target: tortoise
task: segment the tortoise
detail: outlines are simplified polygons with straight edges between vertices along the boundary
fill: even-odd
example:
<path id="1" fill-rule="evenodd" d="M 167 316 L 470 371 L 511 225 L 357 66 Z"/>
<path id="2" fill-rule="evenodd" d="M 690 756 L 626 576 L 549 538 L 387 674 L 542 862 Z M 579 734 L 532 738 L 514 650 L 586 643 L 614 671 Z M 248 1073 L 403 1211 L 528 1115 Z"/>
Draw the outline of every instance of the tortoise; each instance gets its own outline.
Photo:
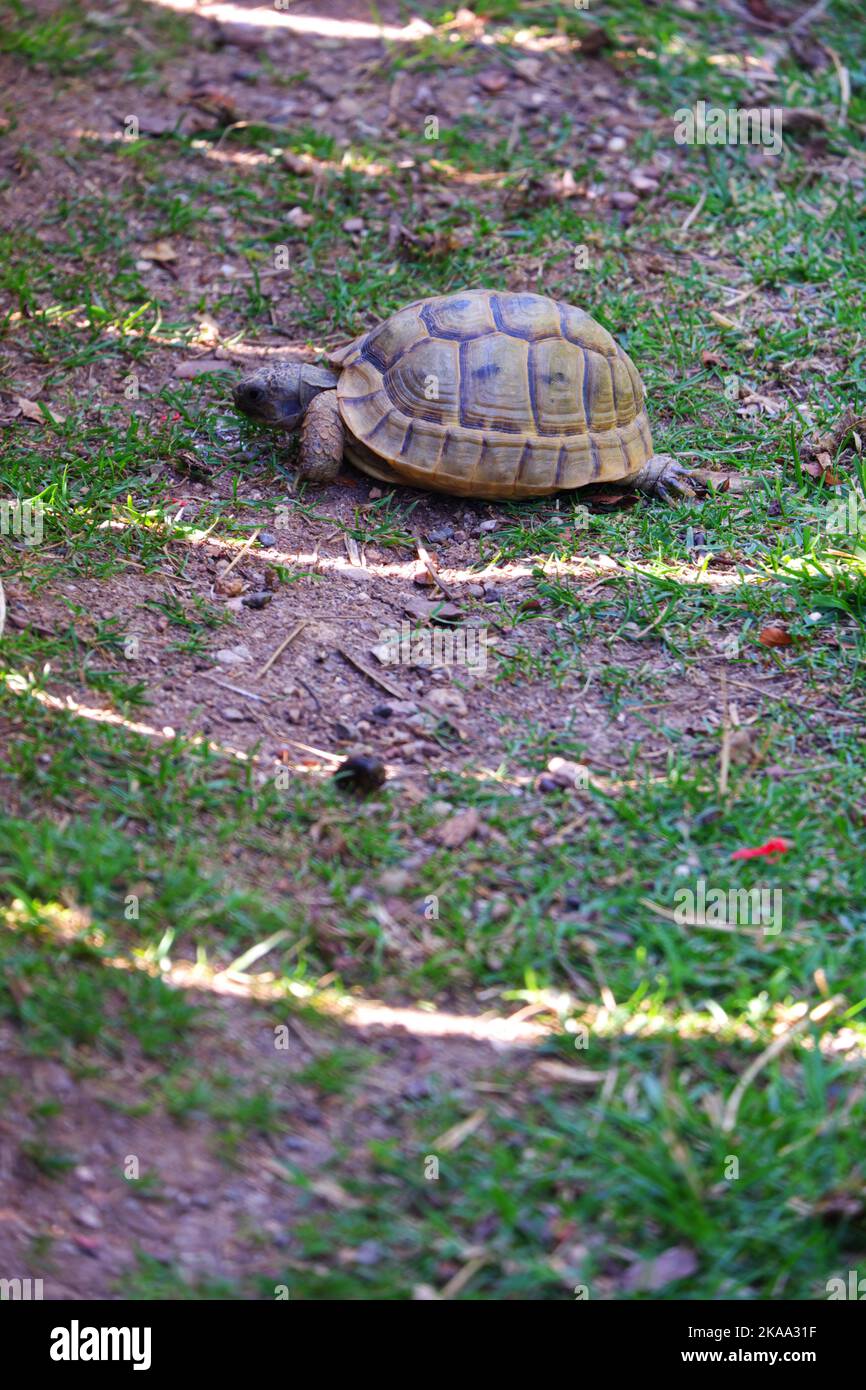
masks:
<path id="1" fill-rule="evenodd" d="M 669 456 L 654 453 L 641 379 L 629 357 L 608 332 L 581 309 L 541 295 L 477 289 L 413 301 L 330 357 L 338 371 L 293 361 L 267 365 L 244 378 L 234 390 L 236 408 L 256 420 L 291 431 L 301 424 L 299 476 L 319 484 L 334 481 L 345 453 L 354 465 L 380 481 L 480 499 L 516 499 L 538 497 L 599 482 L 616 482 L 669 501 L 696 489 L 692 476 Z"/>

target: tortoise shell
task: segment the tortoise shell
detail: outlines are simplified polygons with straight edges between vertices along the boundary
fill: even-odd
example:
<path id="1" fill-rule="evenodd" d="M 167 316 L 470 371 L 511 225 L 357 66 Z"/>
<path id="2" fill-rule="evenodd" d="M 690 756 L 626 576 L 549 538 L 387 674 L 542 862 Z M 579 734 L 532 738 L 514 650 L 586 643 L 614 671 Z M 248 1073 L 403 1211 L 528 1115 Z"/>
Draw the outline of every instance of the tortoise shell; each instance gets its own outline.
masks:
<path id="1" fill-rule="evenodd" d="M 420 300 L 402 309 L 340 352 L 339 409 L 349 435 L 346 452 L 359 466 L 375 476 L 460 495 L 491 499 L 539 496 L 600 481 L 631 479 L 654 454 L 641 380 L 631 360 L 605 329 L 579 308 L 540 295 L 473 290 Z"/>

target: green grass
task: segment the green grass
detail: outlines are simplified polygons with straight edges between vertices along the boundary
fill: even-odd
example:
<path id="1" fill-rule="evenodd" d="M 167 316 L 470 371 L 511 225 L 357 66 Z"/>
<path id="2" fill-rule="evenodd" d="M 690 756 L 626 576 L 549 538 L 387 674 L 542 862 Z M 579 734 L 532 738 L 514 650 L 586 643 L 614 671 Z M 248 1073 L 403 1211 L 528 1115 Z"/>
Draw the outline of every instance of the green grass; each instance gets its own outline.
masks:
<path id="1" fill-rule="evenodd" d="M 425 1178 L 425 1161 L 436 1153 L 430 1139 L 462 1114 L 444 1096 L 414 1107 L 409 1132 L 390 1143 L 373 1143 L 365 1181 L 351 1188 L 359 1209 L 337 1215 L 326 1227 L 312 1219 L 295 1232 L 301 1258 L 284 1274 L 293 1298 L 406 1298 L 405 1265 L 411 1267 L 414 1286 L 440 1288 L 480 1253 L 485 1261 L 461 1296 L 479 1300 L 601 1298 L 612 1296 L 637 1251 L 649 1258 L 676 1242 L 699 1252 L 699 1270 L 653 1296 L 699 1299 L 823 1297 L 825 1276 L 838 1266 L 840 1244 L 858 1237 L 847 1221 L 814 1215 L 828 1189 L 845 1190 L 850 1182 L 850 1150 L 832 1098 L 844 1082 L 844 1067 L 813 1056 L 804 1066 L 814 1117 L 804 1125 L 800 1099 L 778 1073 L 767 1078 L 762 1099 L 750 1108 L 748 1142 L 723 1140 L 707 1118 L 705 1068 L 712 1065 L 713 1048 L 691 1042 L 692 1066 L 679 1069 L 673 1053 L 633 1044 L 627 1058 L 629 1095 L 603 1106 L 590 1097 L 578 1107 L 562 1088 L 517 1108 L 504 1102 L 476 1139 L 440 1159 L 438 1180 Z M 336 1264 L 329 1257 L 333 1242 L 360 1255 L 374 1247 L 375 1257 Z M 812 1158 L 791 1202 L 792 1167 L 803 1161 L 805 1147 Z M 595 1063 L 623 1065 L 623 1056 L 606 1047 Z M 737 1179 L 724 1177 L 732 1153 L 741 1160 Z M 599 1147 L 603 1148 L 606 1178 L 600 1180 Z"/>
<path id="2" fill-rule="evenodd" d="M 861 1154 L 864 1021 L 863 698 L 866 547 L 829 526 L 830 508 L 866 478 L 849 444 L 832 461 L 840 486 L 818 484 L 803 466 L 807 439 L 866 402 L 861 333 L 866 247 L 855 187 L 838 181 L 839 160 L 862 160 L 864 51 L 855 4 L 837 2 L 820 33 L 850 68 L 849 125 L 825 131 L 826 164 L 795 136 L 777 161 L 754 166 L 740 148 L 697 150 L 630 224 L 544 192 L 552 170 L 596 181 L 600 163 L 570 117 L 509 141 L 495 121 L 449 116 L 434 143 L 410 112 L 387 135 L 258 125 L 112 143 L 72 138 L 64 151 L 82 177 L 26 228 L 0 234 L 0 383 L 10 399 L 37 373 L 55 423 L 12 423 L 0 443 L 2 494 L 44 504 L 44 546 L 0 538 L 3 582 L 26 602 L 55 594 L 66 609 L 53 631 L 5 629 L 0 786 L 11 802 L 0 841 L 0 1014 L 28 1053 L 62 1059 L 77 1077 L 122 1061 L 149 1078 L 123 1101 L 131 1114 L 158 1108 L 187 1128 L 208 1127 L 226 1164 L 289 1133 L 297 1101 L 375 1109 L 389 1133 L 336 1151 L 332 1172 L 352 1201 L 324 1209 L 303 1170 L 286 1168 L 300 1205 L 287 1256 L 259 1286 L 196 1284 L 146 1255 L 119 1287 L 126 1298 L 267 1296 L 407 1299 L 418 1286 L 439 1289 L 482 1253 L 462 1298 L 624 1297 L 624 1270 L 676 1244 L 696 1250 L 697 1271 L 661 1297 L 814 1298 L 863 1245 Z M 348 337 L 410 300 L 460 286 L 509 283 L 585 304 L 627 347 L 647 383 L 656 444 L 710 470 L 735 471 L 754 485 L 744 493 L 712 491 L 702 507 L 591 510 L 569 498 L 496 508 L 497 529 L 478 538 L 474 566 L 525 565 L 521 596 L 478 606 L 497 626 L 499 656 L 485 702 L 516 694 L 525 716 L 502 717 L 498 753 L 475 778 L 436 771 L 418 804 L 389 790 L 356 806 L 325 782 L 260 783 L 253 767 L 180 735 L 158 741 L 39 702 L 78 689 L 127 719 L 158 724 L 122 618 L 94 618 L 64 585 L 144 575 L 147 618 L 167 625 L 157 650 L 199 656 L 240 639 L 238 627 L 190 580 L 190 542 L 201 532 L 237 542 L 287 504 L 314 535 L 341 533 L 409 561 L 417 501 L 393 492 L 345 520 L 311 489 L 286 495 L 287 455 L 278 441 L 232 418 L 226 381 L 217 374 L 165 386 L 167 357 L 197 352 L 204 315 L 218 322 L 222 342 Z M 213 1041 L 207 1000 L 168 982 L 173 961 L 219 969 L 283 931 L 262 962 L 276 998 L 259 1006 L 272 1027 L 303 1006 L 305 1024 L 341 990 L 477 1014 L 539 1004 L 562 1030 L 545 1052 L 612 1079 L 580 1091 L 485 1068 L 489 1094 L 431 1075 L 425 1092 L 379 1096 L 376 1047 L 336 1034 L 279 1090 L 230 1068 Z M 495 2 L 498 64 L 525 57 L 513 35 L 526 25 L 575 34 L 592 19 L 626 50 L 625 77 L 646 105 L 636 160 L 670 148 L 662 119 L 702 96 L 724 106 L 749 90 L 711 59 L 743 36 L 736 18 L 626 0 L 585 17 L 564 6 Z M 184 19 L 135 4 L 129 13 L 154 52 L 70 4 L 45 17 L 14 3 L 0 50 L 62 86 L 95 65 L 149 88 L 192 41 Z M 671 920 L 676 890 L 703 880 L 724 892 L 759 886 L 782 891 L 780 934 L 707 931 Z M 722 670 L 731 700 L 776 672 L 785 696 L 759 705 L 751 760 L 732 763 L 727 790 L 720 787 Z M 764 1068 L 745 1093 L 734 1132 L 722 1135 L 717 1116 L 745 1069 L 803 1003 L 813 1007 L 826 993 L 845 1002 Z M 387 50 L 386 72 L 475 71 L 493 58 L 444 33 Z M 813 72 L 782 56 L 773 101 L 836 113 L 839 87 L 832 64 Z M 624 764 L 612 773 L 580 726 L 548 720 L 545 700 L 555 688 L 593 702 L 600 730 L 619 729 Z M 42 1112 L 22 1150 L 40 1176 L 60 1183 L 74 1163 Z M 455 851 L 437 845 L 440 800 L 479 812 L 484 836 Z M 533 781 L 554 755 L 588 764 L 591 787 L 541 796 Z M 210 269 L 202 281 L 141 264 L 140 247 L 161 239 Z M 486 1122 L 425 1177 L 435 1138 L 483 1104 Z M 182 465 L 213 481 L 192 519 L 178 515 Z M 703 671 L 708 680 L 685 725 L 661 700 Z M 733 861 L 733 852 L 782 834 L 792 847 L 779 861 Z M 782 650 L 762 645 L 761 629 L 782 618 L 794 641 Z M 409 882 L 385 893 L 381 876 L 409 861 Z M 388 245 L 394 211 L 419 239 Z M 780 400 L 779 416 L 748 408 L 751 392 Z M 219 152 L 268 157 L 258 164 L 208 159 Z M 295 171 L 300 157 L 323 162 L 316 179 Z M 313 218 L 305 229 L 285 220 L 295 206 Z M 646 760 L 647 736 L 662 737 L 662 755 Z M 443 207 L 430 194 L 444 184 L 456 197 Z M 286 245 L 288 268 L 268 275 Z M 842 1028 L 851 1051 L 829 1047 Z M 679 228 L 706 195 L 689 233 Z"/>
<path id="3" fill-rule="evenodd" d="M 139 1250 L 134 1269 L 118 1281 L 116 1288 L 118 1296 L 126 1300 L 155 1301 L 165 1301 L 233 1300 L 243 1295 L 241 1290 L 229 1281 L 213 1279 L 198 1279 L 192 1282 L 179 1270 Z"/>

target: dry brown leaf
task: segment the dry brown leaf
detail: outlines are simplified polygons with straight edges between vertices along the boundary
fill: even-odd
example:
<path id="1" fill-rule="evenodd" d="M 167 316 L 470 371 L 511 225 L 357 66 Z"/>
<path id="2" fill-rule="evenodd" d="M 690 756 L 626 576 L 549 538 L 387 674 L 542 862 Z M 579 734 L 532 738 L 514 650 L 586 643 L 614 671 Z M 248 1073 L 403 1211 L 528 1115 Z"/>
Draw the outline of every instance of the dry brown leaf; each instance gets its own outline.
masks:
<path id="1" fill-rule="evenodd" d="M 776 415 L 784 408 L 782 403 L 757 392 L 752 391 L 745 394 L 742 398 L 746 409 L 737 412 L 741 414 L 749 413 L 748 407 L 757 407 L 769 415 Z"/>
<path id="2" fill-rule="evenodd" d="M 818 129 L 825 129 L 828 123 L 827 118 L 823 113 L 812 108 L 799 107 L 795 108 L 783 108 L 781 114 L 782 127 L 786 132 L 805 133 Z"/>
<path id="3" fill-rule="evenodd" d="M 347 1210 L 359 1209 L 363 1205 L 359 1200 L 351 1196 L 336 1180 L 328 1178 L 320 1178 L 311 1183 L 311 1189 L 316 1195 L 335 1207 Z"/>
<path id="4" fill-rule="evenodd" d="M 46 424 L 46 413 L 49 421 L 61 423 L 65 420 L 65 416 L 48 406 L 41 408 L 38 403 L 22 396 L 18 396 L 15 401 L 22 415 L 35 422 Z"/>
<path id="5" fill-rule="evenodd" d="M 474 1257 L 465 1264 L 448 1282 L 442 1289 L 438 1296 L 440 1300 L 448 1300 L 457 1296 L 475 1275 L 488 1261 L 489 1257 L 485 1253 Z"/>
<path id="6" fill-rule="evenodd" d="M 612 46 L 612 42 L 602 25 L 592 24 L 581 28 L 578 38 L 580 52 L 581 56 L 589 56 L 596 53 L 605 48 Z"/>
<path id="7" fill-rule="evenodd" d="M 728 473 L 716 470 L 709 470 L 695 469 L 694 473 L 706 486 L 712 485 L 716 492 L 726 492 L 737 495 L 742 494 L 755 489 L 758 484 L 756 478 L 736 473 Z"/>
<path id="8" fill-rule="evenodd" d="M 567 199 L 582 195 L 583 187 L 577 183 L 571 169 L 566 168 L 558 178 L 554 178 L 549 181 L 550 190 L 556 198 Z"/>
<path id="9" fill-rule="evenodd" d="M 242 579 L 233 576 L 226 578 L 221 577 L 216 580 L 214 587 L 215 591 L 220 594 L 229 597 L 234 597 L 243 593 L 246 588 L 246 582 Z"/>
<path id="10" fill-rule="evenodd" d="M 545 1060 L 536 1063 L 532 1070 L 534 1075 L 553 1081 L 561 1081 L 571 1085 L 580 1086 L 594 1086 L 603 1084 L 607 1076 L 607 1072 L 575 1067 L 568 1064 L 552 1060 Z"/>
<path id="11" fill-rule="evenodd" d="M 817 1213 L 826 1218 L 856 1218 L 863 1210 L 863 1201 L 861 1197 L 851 1192 L 838 1191 L 833 1192 L 818 1200 L 813 1209 Z"/>
<path id="12" fill-rule="evenodd" d="M 433 610 L 433 605 L 428 601 L 420 596 L 407 596 L 401 599 L 401 607 L 403 611 L 421 622 L 425 622 L 429 620 L 430 615 Z"/>
<path id="13" fill-rule="evenodd" d="M 845 481 L 844 477 L 833 470 L 831 454 L 826 449 L 822 448 L 819 439 L 809 443 L 804 443 L 801 450 L 801 463 L 802 471 L 816 480 L 820 480 L 828 486 L 839 486 Z M 858 440 L 859 436 L 855 434 L 853 439 Z"/>
<path id="14" fill-rule="evenodd" d="M 814 452 L 820 460 L 824 452 L 832 455 L 851 441 L 858 454 L 862 452 L 863 439 L 866 435 L 866 416 L 856 413 L 852 407 L 847 407 L 829 431 L 816 435 L 812 441 L 806 443 L 805 449 Z"/>
<path id="15" fill-rule="evenodd" d="M 459 848 L 469 839 L 476 834 L 481 822 L 477 811 L 472 807 L 451 816 L 438 827 L 435 837 L 440 844 L 447 848 Z"/>
<path id="16" fill-rule="evenodd" d="M 432 1150 L 440 1152 L 450 1152 L 456 1150 L 462 1143 L 484 1123 L 487 1115 L 487 1108 L 480 1108 L 467 1117 L 450 1128 L 433 1141 Z"/>
<path id="17" fill-rule="evenodd" d="M 320 168 L 324 167 L 321 161 L 315 160 L 312 156 L 298 155 L 286 149 L 283 153 L 283 162 L 289 167 L 291 171 L 301 176 L 313 175 Z"/>
<path id="18" fill-rule="evenodd" d="M 593 489 L 589 499 L 593 505 L 606 509 L 628 508 L 636 505 L 639 501 L 639 495 L 635 489 L 622 489 L 604 486 Z"/>
<path id="19" fill-rule="evenodd" d="M 515 60 L 512 65 L 513 69 L 517 75 L 527 82 L 532 83 L 536 82 L 541 73 L 542 67 L 542 63 L 539 59 L 531 57 L 526 57 Z"/>
<path id="20" fill-rule="evenodd" d="M 460 250 L 471 244 L 474 240 L 475 234 L 471 228 L 464 226 L 460 226 L 436 231 L 432 237 L 428 238 L 426 248 L 430 255 L 441 255 Z"/>
<path id="21" fill-rule="evenodd" d="M 784 647 L 792 644 L 793 639 L 786 627 L 781 624 L 770 624 L 761 629 L 758 640 L 764 645 L 770 647 Z"/>
<path id="22" fill-rule="evenodd" d="M 767 0 L 745 0 L 746 7 L 752 15 L 768 24 L 780 24 L 784 22 L 772 8 L 767 4 Z"/>
<path id="23" fill-rule="evenodd" d="M 300 229 L 304 229 L 310 226 L 313 221 L 313 217 L 302 208 L 297 206 L 292 208 L 286 216 L 286 221 L 292 226 Z"/>
<path id="24" fill-rule="evenodd" d="M 464 716 L 468 714 L 466 702 L 459 690 L 440 687 L 432 689 L 427 698 L 427 704 L 438 710 L 452 713 L 458 716 Z"/>
<path id="25" fill-rule="evenodd" d="M 755 745 L 757 738 L 756 730 L 745 727 L 739 727 L 732 732 L 729 741 L 729 754 L 731 762 L 738 764 L 748 764 L 753 760 L 757 752 Z"/>
<path id="26" fill-rule="evenodd" d="M 177 253 L 171 244 L 166 238 L 152 243 L 147 244 L 139 249 L 138 254 L 141 259 L 153 261 L 161 264 L 173 262 L 178 258 Z"/>
<path id="27" fill-rule="evenodd" d="M 478 80 L 481 87 L 486 91 L 492 93 L 497 93 L 503 90 L 508 84 L 508 78 L 500 69 L 491 69 L 480 74 Z"/>
<path id="28" fill-rule="evenodd" d="M 310 1188 L 316 1195 L 333 1205 L 348 1210 L 357 1208 L 362 1205 L 360 1201 L 349 1194 L 336 1180 L 325 1177 L 316 1180 L 310 1184 Z M 264 1158 L 261 1163 L 262 1167 L 288 1183 L 295 1182 L 294 1175 L 282 1164 L 275 1159 Z"/>
<path id="29" fill-rule="evenodd" d="M 415 245 L 422 239 L 405 226 L 398 214 L 394 213 L 389 219 L 387 243 L 389 251 L 397 249 L 403 240 Z"/>
<path id="30" fill-rule="evenodd" d="M 689 1247 L 675 1245 L 653 1259 L 639 1261 L 629 1267 L 624 1276 L 623 1288 L 628 1291 L 658 1291 L 674 1281 L 688 1277 L 696 1272 L 698 1265 L 697 1257 Z"/>
<path id="31" fill-rule="evenodd" d="M 238 109 L 234 98 L 226 91 L 216 88 L 208 88 L 204 87 L 197 89 L 189 95 L 191 104 L 209 115 L 213 115 L 227 123 L 238 120 Z"/>
<path id="32" fill-rule="evenodd" d="M 466 7 L 462 6 L 457 9 L 453 19 L 440 26 L 445 31 L 456 31 L 470 34 L 474 37 L 480 37 L 485 28 L 485 20 Z"/>
<path id="33" fill-rule="evenodd" d="M 233 368 L 230 363 L 212 356 L 190 359 L 177 363 L 172 373 L 176 378 L 183 379 L 194 378 L 204 373 L 217 371 L 222 372 L 232 372 Z"/>

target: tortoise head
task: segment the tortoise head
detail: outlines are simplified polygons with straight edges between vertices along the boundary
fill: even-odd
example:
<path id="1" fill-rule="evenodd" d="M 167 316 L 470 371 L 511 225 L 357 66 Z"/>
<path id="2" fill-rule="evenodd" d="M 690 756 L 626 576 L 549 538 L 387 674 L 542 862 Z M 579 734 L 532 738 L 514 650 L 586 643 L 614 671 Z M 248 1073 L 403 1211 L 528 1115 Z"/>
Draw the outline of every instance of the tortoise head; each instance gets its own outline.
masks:
<path id="1" fill-rule="evenodd" d="M 296 429 L 311 400 L 322 391 L 335 388 L 339 377 L 327 369 L 300 362 L 278 362 L 263 367 L 243 378 L 234 389 L 234 402 L 237 409 L 257 422 L 288 430 Z"/>

